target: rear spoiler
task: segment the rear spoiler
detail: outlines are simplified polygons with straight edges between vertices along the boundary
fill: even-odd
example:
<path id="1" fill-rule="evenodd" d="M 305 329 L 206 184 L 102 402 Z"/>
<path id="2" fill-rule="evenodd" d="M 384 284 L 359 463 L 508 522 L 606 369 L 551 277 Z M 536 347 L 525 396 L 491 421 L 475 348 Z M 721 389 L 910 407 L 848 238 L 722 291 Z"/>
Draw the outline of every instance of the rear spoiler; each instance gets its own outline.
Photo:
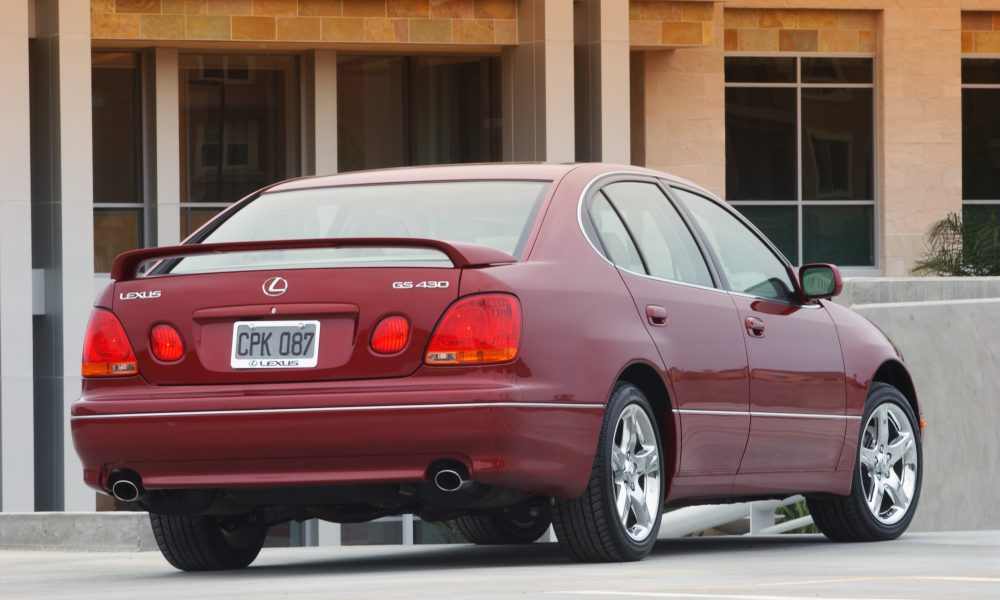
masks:
<path id="1" fill-rule="evenodd" d="M 188 244 L 135 250 L 122 253 L 116 257 L 111 270 L 111 278 L 116 281 L 125 281 L 135 279 L 139 266 L 150 261 L 201 255 L 254 251 L 373 247 L 382 248 L 424 248 L 438 250 L 447 256 L 456 268 L 481 267 L 518 262 L 516 258 L 497 249 L 477 244 L 450 242 L 421 238 L 323 238 L 289 240 L 255 241 L 200 244 Z"/>

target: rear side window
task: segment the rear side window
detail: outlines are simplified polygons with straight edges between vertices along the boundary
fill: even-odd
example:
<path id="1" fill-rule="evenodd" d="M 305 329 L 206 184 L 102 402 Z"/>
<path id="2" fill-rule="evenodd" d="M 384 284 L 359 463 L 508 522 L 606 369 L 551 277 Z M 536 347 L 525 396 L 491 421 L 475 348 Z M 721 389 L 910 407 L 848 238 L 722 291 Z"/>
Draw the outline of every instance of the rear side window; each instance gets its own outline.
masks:
<path id="1" fill-rule="evenodd" d="M 265 193 L 231 216 L 202 239 L 202 243 L 299 239 L 388 237 L 395 238 L 423 238 L 485 245 L 520 258 L 550 181 L 501 181 L 468 181 L 350 186 Z M 174 274 L 211 271 L 251 270 L 284 267 L 293 268 L 351 266 L 451 266 L 451 262 L 441 253 L 430 249 L 384 248 L 330 249 L 252 252 L 184 258 L 170 270 Z"/>
<path id="2" fill-rule="evenodd" d="M 606 186 L 603 191 L 623 220 L 625 225 L 638 246 L 648 274 L 659 278 L 710 287 L 714 285 L 709 269 L 691 233 L 679 214 L 658 186 L 650 183 L 636 182 L 617 182 Z"/>
<path id="3" fill-rule="evenodd" d="M 599 193 L 594 197 L 591 207 L 591 213 L 595 228 L 609 259 L 618 266 L 634 272 L 645 273 L 645 267 L 631 237 L 619 217 L 603 194 Z"/>
<path id="4" fill-rule="evenodd" d="M 691 213 L 718 257 L 718 261 L 727 278 L 732 291 L 743 293 L 758 297 L 791 302 L 794 297 L 794 289 L 785 265 L 747 226 L 721 206 L 704 197 L 682 189 L 674 188 L 675 193 Z"/>

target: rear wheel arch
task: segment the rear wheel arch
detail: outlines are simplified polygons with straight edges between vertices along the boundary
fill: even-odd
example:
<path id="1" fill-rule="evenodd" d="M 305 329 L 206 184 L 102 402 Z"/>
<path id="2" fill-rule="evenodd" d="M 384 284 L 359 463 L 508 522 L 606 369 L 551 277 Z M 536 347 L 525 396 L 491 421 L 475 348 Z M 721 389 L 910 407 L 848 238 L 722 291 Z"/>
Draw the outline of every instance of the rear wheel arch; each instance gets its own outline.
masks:
<path id="1" fill-rule="evenodd" d="M 922 417 L 919 408 L 915 388 L 909 373 L 903 364 L 895 360 L 887 360 L 877 369 L 872 378 L 872 383 L 878 382 L 887 384 L 899 390 L 907 400 L 918 420 Z"/>
<path id="2" fill-rule="evenodd" d="M 626 367 L 619 375 L 615 383 L 624 382 L 633 384 L 643 392 L 654 412 L 664 449 L 671 448 L 673 457 L 678 455 L 679 436 L 674 430 L 672 415 L 673 404 L 664 379 L 655 367 L 645 362 L 634 362 Z M 668 460 L 666 464 L 666 474 L 668 478 L 672 475 L 673 467 L 673 460 Z"/>

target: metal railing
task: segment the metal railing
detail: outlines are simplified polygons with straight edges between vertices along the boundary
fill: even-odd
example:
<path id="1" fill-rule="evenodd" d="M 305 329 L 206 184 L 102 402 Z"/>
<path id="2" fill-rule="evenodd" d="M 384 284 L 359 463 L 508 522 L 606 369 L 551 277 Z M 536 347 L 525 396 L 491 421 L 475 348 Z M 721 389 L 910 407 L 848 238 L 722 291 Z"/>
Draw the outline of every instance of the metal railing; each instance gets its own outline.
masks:
<path id="1" fill-rule="evenodd" d="M 764 535 L 785 533 L 814 523 L 810 515 L 778 522 L 776 512 L 781 508 L 803 501 L 803 496 L 797 495 L 781 500 L 758 501 L 721 505 L 704 505 L 683 507 L 664 514 L 658 538 L 670 538 L 687 536 L 697 532 L 730 524 L 745 519 L 749 519 L 748 535 Z"/>

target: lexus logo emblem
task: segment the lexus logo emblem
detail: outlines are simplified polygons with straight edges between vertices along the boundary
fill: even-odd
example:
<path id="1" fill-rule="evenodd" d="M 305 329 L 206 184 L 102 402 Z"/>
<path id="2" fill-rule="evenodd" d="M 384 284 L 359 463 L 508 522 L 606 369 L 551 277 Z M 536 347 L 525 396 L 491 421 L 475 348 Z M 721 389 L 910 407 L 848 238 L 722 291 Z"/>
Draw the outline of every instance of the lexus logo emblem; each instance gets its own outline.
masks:
<path id="1" fill-rule="evenodd" d="M 272 297 L 281 296 L 288 290 L 288 281 L 281 277 L 273 277 L 266 280 L 262 285 L 262 290 L 265 295 Z"/>

